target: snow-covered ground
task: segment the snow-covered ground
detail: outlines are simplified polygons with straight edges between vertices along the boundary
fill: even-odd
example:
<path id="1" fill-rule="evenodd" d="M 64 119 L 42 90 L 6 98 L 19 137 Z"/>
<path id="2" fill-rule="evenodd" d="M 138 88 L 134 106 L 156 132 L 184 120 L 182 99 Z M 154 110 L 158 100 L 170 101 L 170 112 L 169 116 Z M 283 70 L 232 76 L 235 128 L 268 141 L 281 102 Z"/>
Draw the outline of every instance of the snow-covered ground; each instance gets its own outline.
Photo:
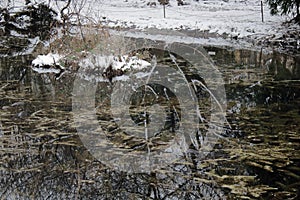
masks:
<path id="1" fill-rule="evenodd" d="M 166 17 L 164 18 L 163 6 L 159 4 L 157 0 L 73 0 L 69 8 L 64 10 L 64 14 L 76 13 L 80 13 L 80 16 L 72 15 L 75 23 L 80 19 L 82 24 L 100 24 L 106 27 L 118 30 L 129 31 L 129 35 L 133 37 L 149 37 L 149 30 L 166 30 L 178 31 L 189 36 L 188 41 L 193 40 L 193 42 L 212 45 L 233 46 L 237 47 L 235 43 L 243 48 L 255 48 L 257 41 L 280 39 L 287 31 L 292 32 L 295 30 L 297 35 L 300 26 L 296 25 L 288 27 L 282 23 L 291 19 L 287 16 L 271 16 L 267 3 L 260 0 L 183 0 L 187 4 L 183 6 L 177 6 L 177 0 L 170 0 L 170 5 L 165 7 L 165 13 Z M 58 18 L 60 18 L 60 12 L 67 4 L 67 0 L 32 0 L 32 2 L 44 2 L 50 5 L 58 14 Z M 9 5 L 16 8 L 20 5 L 24 5 L 24 0 L 13 0 Z M 264 22 L 262 22 L 261 7 L 261 1 L 263 5 Z M 9 1 L 5 0 L 0 5 L 5 7 Z M 152 32 L 151 39 L 155 38 L 158 32 Z M 237 42 L 234 39 L 242 39 Z"/>
<path id="2" fill-rule="evenodd" d="M 258 36 L 276 34 L 282 28 L 281 24 L 288 18 L 279 16 L 271 16 L 270 11 L 267 4 L 263 1 L 264 17 L 264 22 L 262 22 L 261 9 L 261 0 L 183 0 L 187 5 L 181 6 L 177 6 L 177 0 L 170 0 L 170 5 L 166 7 L 166 18 L 164 18 L 163 10 L 163 6 L 159 4 L 157 0 L 73 0 L 68 9 L 65 10 L 65 14 L 68 12 L 80 13 L 82 18 L 87 22 L 100 23 L 109 27 L 144 29 L 146 28 L 169 29 L 178 30 L 182 29 L 203 31 L 207 31 L 211 33 L 224 34 L 241 37 L 250 36 Z M 67 4 L 67 0 L 31 0 L 33 1 L 49 3 L 60 15 L 60 10 Z M 10 3 L 10 7 L 24 5 L 24 0 L 15 0 Z M 2 8 L 7 5 L 8 0 L 4 0 L 1 4 Z M 150 3 L 155 1 L 155 5 Z"/>
<path id="3" fill-rule="evenodd" d="M 264 15 L 264 22 L 262 22 L 261 9 L 261 0 L 227 0 L 226 2 L 222 0 L 184 0 L 188 5 L 181 6 L 177 6 L 177 0 L 170 0 L 170 6 L 166 6 L 166 18 L 164 18 L 163 7 L 155 0 L 87 0 L 84 4 L 75 3 L 70 7 L 75 11 L 80 11 L 81 15 L 87 19 L 96 23 L 100 22 L 109 27 L 142 29 L 151 28 L 181 30 L 195 30 L 203 32 L 215 33 L 219 35 L 225 34 L 234 37 L 238 36 L 239 38 L 248 37 L 255 38 L 275 34 L 282 29 L 281 24 L 288 18 L 279 16 L 271 16 L 267 3 L 263 3 Z M 60 1 L 57 5 L 61 7 L 67 2 Z M 157 5 L 147 5 L 149 2 L 155 2 Z"/>

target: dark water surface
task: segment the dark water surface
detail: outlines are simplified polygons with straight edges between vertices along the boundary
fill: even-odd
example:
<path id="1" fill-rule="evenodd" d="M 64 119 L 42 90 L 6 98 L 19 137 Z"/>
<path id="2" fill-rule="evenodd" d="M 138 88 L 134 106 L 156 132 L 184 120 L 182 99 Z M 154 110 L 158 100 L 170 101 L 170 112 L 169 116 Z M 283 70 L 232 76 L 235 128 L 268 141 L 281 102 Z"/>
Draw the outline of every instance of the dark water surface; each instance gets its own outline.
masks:
<path id="1" fill-rule="evenodd" d="M 4 56 L 0 58 L 0 199 L 279 199 L 300 199 L 300 175 L 300 57 L 276 53 L 268 53 L 246 50 L 230 50 L 219 47 L 205 47 L 224 78 L 228 106 L 226 111 L 228 124 L 224 133 L 212 152 L 204 160 L 191 155 L 181 161 L 149 174 L 130 174 L 113 170 L 93 158 L 85 148 L 78 136 L 72 113 L 72 93 L 75 73 L 67 73 L 57 81 L 51 74 L 37 74 L 29 68 L 32 56 Z M 109 87 L 109 82 L 98 87 L 99 96 L 105 95 Z M 111 119 L 103 114 L 99 116 L 102 123 Z M 105 112 L 107 104 L 103 104 L 99 112 Z"/>

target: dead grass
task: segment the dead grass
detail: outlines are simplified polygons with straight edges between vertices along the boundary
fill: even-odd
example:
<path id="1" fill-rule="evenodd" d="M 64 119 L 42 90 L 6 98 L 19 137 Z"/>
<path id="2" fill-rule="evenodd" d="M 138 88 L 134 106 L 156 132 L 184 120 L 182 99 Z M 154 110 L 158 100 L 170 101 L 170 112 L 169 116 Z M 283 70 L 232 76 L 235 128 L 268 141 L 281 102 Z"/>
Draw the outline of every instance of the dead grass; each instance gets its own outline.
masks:
<path id="1" fill-rule="evenodd" d="M 51 43 L 49 51 L 56 52 L 64 55 L 75 54 L 79 53 L 83 51 L 89 51 L 96 47 L 99 43 L 102 40 L 108 37 L 109 35 L 108 31 L 103 28 L 100 26 L 83 26 L 77 28 L 76 34 L 64 33 L 61 34 L 61 36 L 57 35 L 56 38 L 54 38 L 52 43 Z"/>

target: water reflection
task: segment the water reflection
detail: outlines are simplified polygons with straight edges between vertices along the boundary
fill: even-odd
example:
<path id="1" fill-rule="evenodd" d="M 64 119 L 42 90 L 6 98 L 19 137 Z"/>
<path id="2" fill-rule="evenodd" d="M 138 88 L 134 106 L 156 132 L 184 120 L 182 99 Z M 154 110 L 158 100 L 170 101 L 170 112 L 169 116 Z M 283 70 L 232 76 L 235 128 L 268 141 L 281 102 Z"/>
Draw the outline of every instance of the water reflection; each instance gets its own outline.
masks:
<path id="1" fill-rule="evenodd" d="M 210 54 L 224 77 L 228 104 L 227 118 L 232 127 L 224 135 L 224 139 L 220 140 L 211 154 L 206 158 L 200 160 L 192 153 L 182 160 L 155 172 L 148 174 L 129 174 L 113 171 L 94 159 L 83 146 L 76 133 L 76 127 L 70 113 L 72 104 L 71 99 L 74 74 L 67 74 L 58 80 L 47 74 L 37 74 L 28 69 L 32 56 L 0 57 L 0 64 L 0 152 L 1 156 L 0 165 L 0 196 L 4 199 L 125 199 L 213 199 L 256 198 L 278 199 L 299 198 L 300 172 L 299 126 L 300 122 L 300 65 L 299 58 L 274 52 L 269 53 L 245 50 L 230 50 L 214 47 L 205 47 Z M 99 98 L 105 98 L 105 94 L 101 94 L 105 85 L 109 89 L 108 83 L 103 83 L 103 87 L 99 88 Z"/>

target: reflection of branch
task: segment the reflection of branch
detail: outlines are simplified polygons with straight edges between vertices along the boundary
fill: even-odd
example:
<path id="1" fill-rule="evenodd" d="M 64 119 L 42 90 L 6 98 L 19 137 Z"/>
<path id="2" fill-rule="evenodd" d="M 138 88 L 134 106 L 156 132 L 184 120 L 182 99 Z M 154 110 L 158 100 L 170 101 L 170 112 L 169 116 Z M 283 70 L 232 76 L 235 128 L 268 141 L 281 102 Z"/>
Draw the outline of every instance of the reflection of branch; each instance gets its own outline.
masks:
<path id="1" fill-rule="evenodd" d="M 194 84 L 197 83 L 201 85 L 212 97 L 215 101 L 223 114 L 224 112 L 224 111 L 220 103 L 213 93 L 200 81 L 198 80 L 193 79 L 191 80 L 193 84 L 195 86 Z M 230 128 L 231 128 L 230 124 L 227 120 L 225 116 L 224 115 L 225 120 L 228 124 Z"/>
<path id="2" fill-rule="evenodd" d="M 150 89 L 151 90 L 153 94 L 155 94 L 157 100 L 159 98 L 158 95 L 152 87 L 148 85 L 145 85 L 145 87 Z"/>
<path id="3" fill-rule="evenodd" d="M 175 64 L 177 68 L 184 77 L 185 74 L 184 73 L 177 62 L 176 61 L 176 57 L 169 52 L 169 55 L 172 60 L 173 63 Z M 184 81 L 185 81 L 191 95 L 191 98 L 195 101 L 192 90 L 187 80 L 185 78 Z"/>
<path id="4" fill-rule="evenodd" d="M 146 113 L 146 106 L 145 101 L 147 88 L 148 86 L 151 90 L 151 87 L 149 86 L 148 85 L 151 76 L 154 71 L 155 67 L 156 69 L 157 61 L 155 54 L 152 58 L 151 63 L 152 67 L 151 72 L 150 72 L 145 84 L 144 83 L 145 87 L 144 88 L 145 92 L 142 100 L 142 104 L 144 105 L 144 118 L 145 116 L 144 123 L 145 130 L 144 134 L 145 132 L 145 137 L 147 146 L 148 154 L 150 154 L 150 150 L 148 133 L 148 129 Z"/>
<path id="5" fill-rule="evenodd" d="M 76 200 L 79 199 L 81 184 L 81 178 L 79 165 L 77 162 L 77 186 L 75 190 L 76 190 L 75 197 Z"/>

